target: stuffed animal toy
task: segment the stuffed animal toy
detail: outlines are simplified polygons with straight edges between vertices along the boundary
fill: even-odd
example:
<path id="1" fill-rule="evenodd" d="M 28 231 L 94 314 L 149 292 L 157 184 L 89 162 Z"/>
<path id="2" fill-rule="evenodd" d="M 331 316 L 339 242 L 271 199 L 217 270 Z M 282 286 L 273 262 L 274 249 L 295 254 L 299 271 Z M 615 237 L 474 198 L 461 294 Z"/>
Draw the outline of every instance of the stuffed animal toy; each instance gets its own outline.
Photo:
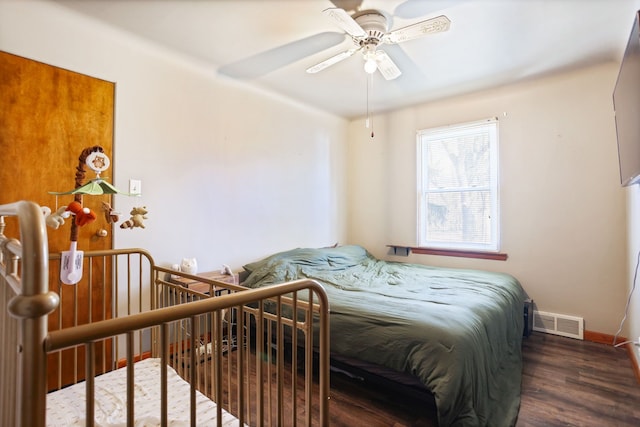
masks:
<path id="1" fill-rule="evenodd" d="M 171 266 L 172 270 L 179 272 L 196 275 L 198 270 L 196 258 L 183 258 L 180 264 L 174 264 Z M 171 277 L 173 279 L 177 279 L 182 276 L 172 274 Z"/>
<path id="2" fill-rule="evenodd" d="M 46 225 L 53 229 L 57 229 L 65 223 L 65 219 L 69 217 L 71 213 L 67 211 L 67 207 L 65 206 L 60 207 L 56 212 L 52 214 L 50 208 L 45 205 L 42 209 L 45 216 L 45 221 Z"/>
<path id="3" fill-rule="evenodd" d="M 181 262 L 179 267 L 179 271 L 194 275 L 197 274 L 197 262 L 196 258 L 183 258 Z"/>
<path id="4" fill-rule="evenodd" d="M 66 207 L 66 211 L 67 211 L 75 215 L 75 221 L 78 226 L 83 226 L 92 222 L 98 217 L 91 209 L 84 207 L 77 201 L 73 201 Z"/>
<path id="5" fill-rule="evenodd" d="M 105 219 L 106 220 L 108 224 L 114 223 L 119 221 L 119 213 L 114 211 L 110 204 L 106 202 L 102 202 L 102 209 L 104 213 Z"/>
<path id="6" fill-rule="evenodd" d="M 130 215 L 131 215 L 130 219 L 124 222 L 120 226 L 120 228 L 124 229 L 138 227 L 145 228 L 143 220 L 148 218 L 145 216 L 148 212 L 145 206 L 141 207 L 135 207 L 131 209 Z"/>

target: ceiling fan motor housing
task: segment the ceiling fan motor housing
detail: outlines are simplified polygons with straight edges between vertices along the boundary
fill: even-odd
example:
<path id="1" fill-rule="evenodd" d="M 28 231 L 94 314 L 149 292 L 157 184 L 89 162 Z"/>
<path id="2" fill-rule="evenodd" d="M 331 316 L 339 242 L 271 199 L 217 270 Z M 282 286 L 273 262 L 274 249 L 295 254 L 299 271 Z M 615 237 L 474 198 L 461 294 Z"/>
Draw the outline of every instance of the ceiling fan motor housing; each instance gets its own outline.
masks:
<path id="1" fill-rule="evenodd" d="M 389 32 L 392 22 L 392 17 L 386 13 L 373 9 L 361 11 L 351 15 L 343 9 L 336 7 L 323 10 L 324 14 L 334 21 L 346 34 L 350 35 L 355 46 L 341 52 L 313 66 L 309 67 L 306 71 L 313 74 L 348 58 L 357 52 L 361 52 L 365 60 L 365 71 L 371 75 L 378 69 L 386 80 L 393 80 L 402 74 L 399 68 L 383 50 L 378 49 L 379 44 L 395 44 L 420 37 L 429 34 L 449 30 L 450 20 L 444 15 L 418 22 L 396 30 Z"/>
<path id="2" fill-rule="evenodd" d="M 383 36 L 388 32 L 389 26 L 388 19 L 382 12 L 375 10 L 364 10 L 353 15 L 353 19 L 358 23 L 367 34 L 367 38 L 363 41 L 367 44 L 374 42 L 377 44 L 381 42 Z"/>

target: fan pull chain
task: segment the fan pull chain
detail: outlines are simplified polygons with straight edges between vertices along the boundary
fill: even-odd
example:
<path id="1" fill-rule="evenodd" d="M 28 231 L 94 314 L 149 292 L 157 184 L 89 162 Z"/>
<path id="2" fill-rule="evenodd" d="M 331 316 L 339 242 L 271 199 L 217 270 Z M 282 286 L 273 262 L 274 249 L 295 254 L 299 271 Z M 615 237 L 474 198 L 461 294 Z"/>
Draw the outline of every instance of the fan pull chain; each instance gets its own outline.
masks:
<path id="1" fill-rule="evenodd" d="M 366 124 L 365 122 L 366 128 L 371 128 L 371 138 L 374 138 L 373 121 L 373 120 L 370 116 L 369 102 L 370 94 L 370 90 L 372 90 L 373 80 L 373 75 L 369 73 L 367 80 L 366 102 L 367 104 L 366 109 L 367 113 Z"/>

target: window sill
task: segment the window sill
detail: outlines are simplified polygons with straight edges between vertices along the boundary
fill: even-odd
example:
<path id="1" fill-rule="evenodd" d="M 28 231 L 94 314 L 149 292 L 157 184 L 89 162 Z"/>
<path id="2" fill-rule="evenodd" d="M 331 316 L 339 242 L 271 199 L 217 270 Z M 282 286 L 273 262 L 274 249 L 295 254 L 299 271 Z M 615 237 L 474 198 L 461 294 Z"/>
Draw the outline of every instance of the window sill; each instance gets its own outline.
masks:
<path id="1" fill-rule="evenodd" d="M 388 245 L 386 246 L 392 248 L 395 255 L 399 251 L 404 251 L 407 256 L 411 252 L 416 254 L 427 255 L 447 256 L 482 259 L 505 261 L 508 257 L 507 253 L 461 250 L 439 249 L 420 247 L 416 247 L 401 245 Z"/>

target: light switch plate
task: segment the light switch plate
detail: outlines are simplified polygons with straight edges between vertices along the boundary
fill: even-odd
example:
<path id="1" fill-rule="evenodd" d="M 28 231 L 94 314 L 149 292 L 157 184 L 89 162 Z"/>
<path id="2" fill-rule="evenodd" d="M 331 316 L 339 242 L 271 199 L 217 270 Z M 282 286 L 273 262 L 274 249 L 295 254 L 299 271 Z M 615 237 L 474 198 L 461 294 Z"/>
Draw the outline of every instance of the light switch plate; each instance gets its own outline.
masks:
<path id="1" fill-rule="evenodd" d="M 141 180 L 134 179 L 130 179 L 129 182 L 129 193 L 132 195 L 140 195 L 142 194 L 141 187 Z"/>

